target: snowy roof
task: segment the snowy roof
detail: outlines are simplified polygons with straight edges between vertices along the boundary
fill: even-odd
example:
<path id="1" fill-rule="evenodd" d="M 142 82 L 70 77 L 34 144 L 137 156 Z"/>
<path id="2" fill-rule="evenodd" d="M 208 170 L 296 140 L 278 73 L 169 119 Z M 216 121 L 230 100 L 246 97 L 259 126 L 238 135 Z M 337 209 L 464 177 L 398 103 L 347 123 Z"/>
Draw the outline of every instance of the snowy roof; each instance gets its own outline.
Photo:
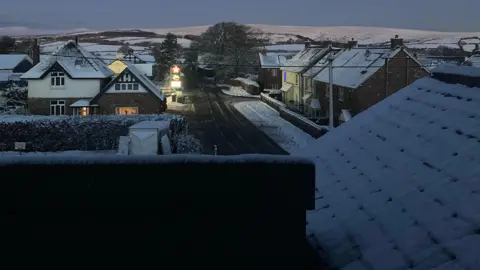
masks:
<path id="1" fill-rule="evenodd" d="M 273 45 L 265 46 L 265 49 L 268 51 L 283 51 L 298 52 L 302 51 L 305 47 L 305 44 L 276 44 L 278 45 Z"/>
<path id="2" fill-rule="evenodd" d="M 308 77 L 313 77 L 315 76 L 326 67 L 328 66 L 328 60 L 330 52 L 330 49 L 326 50 L 323 55 L 314 66 L 306 71 L 304 71 L 306 72 L 302 75 Z M 338 53 L 342 51 L 339 49 L 336 49 L 332 50 L 334 56 L 338 54 Z"/>
<path id="3" fill-rule="evenodd" d="M 467 64 L 474 67 L 480 67 L 480 54 L 475 54 L 473 55 L 466 60 L 464 64 Z"/>
<path id="4" fill-rule="evenodd" d="M 285 65 L 280 70 L 292 72 L 299 73 L 303 71 L 320 57 L 329 49 L 327 48 L 309 47 L 305 48 L 285 63 Z"/>
<path id="5" fill-rule="evenodd" d="M 147 63 L 152 63 L 152 64 L 156 62 L 155 57 L 153 55 L 143 54 L 136 54 L 135 56 L 140 60 Z"/>
<path id="6" fill-rule="evenodd" d="M 153 82 L 140 70 L 134 65 L 136 64 L 129 63 L 127 62 L 126 64 L 129 71 L 138 78 L 143 85 L 147 88 L 146 90 L 151 92 L 161 100 L 165 100 L 165 96 L 163 94 Z"/>
<path id="7" fill-rule="evenodd" d="M 90 100 L 82 99 L 79 100 L 70 105 L 70 107 L 88 107 L 90 104 Z"/>
<path id="8" fill-rule="evenodd" d="M 371 76 L 384 65 L 385 58 L 392 57 L 400 51 L 400 49 L 393 50 L 389 48 L 369 49 L 371 48 L 357 48 L 359 47 L 348 50 L 345 50 L 336 56 L 332 64 L 334 68 L 333 73 L 333 80 L 335 85 L 337 85 L 355 89 Z M 328 69 L 324 69 L 313 79 L 322 82 L 329 82 L 329 74 Z"/>
<path id="9" fill-rule="evenodd" d="M 316 209 L 307 214 L 307 234 L 310 242 L 321 251 L 332 268 L 345 270 L 349 269 L 480 269 L 480 212 L 478 208 L 480 204 L 480 106 L 480 89 L 456 84 L 447 84 L 431 78 L 422 78 L 379 103 L 371 107 L 294 154 L 304 157 L 313 158 L 316 164 Z"/>
<path id="10" fill-rule="evenodd" d="M 169 128 L 170 124 L 170 120 L 164 120 L 160 121 L 143 121 L 133 125 L 128 128 L 130 129 L 151 129 L 164 130 Z"/>
<path id="11" fill-rule="evenodd" d="M 267 53 L 269 52 L 265 53 L 267 54 L 259 53 L 260 64 L 262 68 L 279 68 L 284 65 L 292 54 L 284 53 Z"/>
<path id="12" fill-rule="evenodd" d="M 37 79 L 42 78 L 47 71 L 56 63 L 57 63 L 64 69 L 67 74 L 73 78 L 106 78 L 114 75 L 113 71 L 100 59 L 82 47 L 78 45 L 73 41 L 69 41 L 56 52 L 46 59 L 41 61 L 21 77 L 25 79 Z"/>
<path id="13" fill-rule="evenodd" d="M 0 70 L 12 70 L 21 62 L 26 59 L 32 63 L 33 63 L 32 59 L 28 56 L 24 54 L 0 54 Z"/>
<path id="14" fill-rule="evenodd" d="M 449 64 L 443 64 L 431 70 L 432 73 L 444 73 L 457 75 L 469 77 L 480 77 L 480 68 L 476 67 L 466 66 L 460 66 Z"/>

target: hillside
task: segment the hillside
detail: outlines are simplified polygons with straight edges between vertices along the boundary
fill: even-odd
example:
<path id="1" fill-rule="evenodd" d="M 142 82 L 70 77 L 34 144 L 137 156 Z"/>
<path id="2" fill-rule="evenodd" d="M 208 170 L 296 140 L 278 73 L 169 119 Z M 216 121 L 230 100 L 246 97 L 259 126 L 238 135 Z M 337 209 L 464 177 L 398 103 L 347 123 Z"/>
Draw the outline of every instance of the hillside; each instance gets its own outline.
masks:
<path id="1" fill-rule="evenodd" d="M 358 40 L 360 44 L 379 44 L 388 42 L 391 37 L 398 35 L 403 38 L 410 48 L 435 48 L 441 45 L 456 48 L 458 40 L 462 37 L 473 36 L 480 36 L 480 32 L 441 32 L 417 30 L 385 28 L 377 27 L 344 26 L 332 27 L 279 26 L 272 25 L 252 24 L 251 26 L 260 30 L 264 33 L 265 37 L 269 38 L 272 44 L 281 43 L 301 43 L 304 39 L 321 40 L 345 41 L 352 39 Z M 171 32 L 179 36 L 179 42 L 183 47 L 188 47 L 193 36 L 198 36 L 210 26 L 206 25 L 204 26 L 182 27 L 175 28 L 145 29 L 136 30 L 132 29 L 124 29 L 113 31 L 95 31 L 83 29 L 72 30 L 67 34 L 68 31 L 34 31 L 33 29 L 9 27 L 10 28 L 0 28 L 0 35 L 4 34 L 15 35 L 30 35 L 34 34 L 43 35 L 47 35 L 58 40 L 65 40 L 71 38 L 72 35 L 80 35 L 83 41 L 92 42 L 94 38 L 96 43 L 120 45 L 125 43 L 148 46 L 148 43 L 160 43 L 167 32 Z"/>

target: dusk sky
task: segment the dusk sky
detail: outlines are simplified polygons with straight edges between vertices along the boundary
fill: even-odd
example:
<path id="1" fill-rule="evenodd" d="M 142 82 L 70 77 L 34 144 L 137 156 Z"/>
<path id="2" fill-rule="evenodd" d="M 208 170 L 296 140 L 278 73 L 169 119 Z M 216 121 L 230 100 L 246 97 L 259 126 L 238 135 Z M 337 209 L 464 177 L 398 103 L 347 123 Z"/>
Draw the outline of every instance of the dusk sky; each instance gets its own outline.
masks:
<path id="1" fill-rule="evenodd" d="M 332 1 L 322 0 L 186 0 L 177 1 L 150 0 L 2 0 L 0 12 L 0 27 L 11 26 L 22 26 L 45 29 L 67 29 L 78 28 L 101 29 L 130 28 L 164 28 L 213 24 L 222 21 L 234 21 L 242 23 L 305 26 L 370 26 L 447 31 L 480 31 L 480 19 L 477 14 L 480 9 L 480 0 L 336 0 Z"/>

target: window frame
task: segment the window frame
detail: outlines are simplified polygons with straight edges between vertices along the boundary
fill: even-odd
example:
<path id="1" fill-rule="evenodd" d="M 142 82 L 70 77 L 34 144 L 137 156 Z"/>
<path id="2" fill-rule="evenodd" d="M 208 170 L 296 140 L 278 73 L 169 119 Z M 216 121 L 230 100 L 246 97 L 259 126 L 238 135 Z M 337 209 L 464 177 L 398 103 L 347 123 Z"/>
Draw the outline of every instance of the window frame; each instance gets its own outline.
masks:
<path id="1" fill-rule="evenodd" d="M 66 115 L 66 104 L 65 100 L 54 100 L 50 101 L 50 115 L 51 115 L 59 116 Z"/>
<path id="2" fill-rule="evenodd" d="M 57 89 L 60 88 L 64 88 L 65 86 L 65 72 L 58 71 L 54 71 L 50 73 L 50 87 L 53 88 Z"/>
<path id="3" fill-rule="evenodd" d="M 134 106 L 125 106 L 121 107 L 115 107 L 115 114 L 118 115 L 138 115 L 139 113 L 138 107 Z M 119 113 L 124 109 L 129 109 L 131 111 L 135 111 L 135 113 Z"/>

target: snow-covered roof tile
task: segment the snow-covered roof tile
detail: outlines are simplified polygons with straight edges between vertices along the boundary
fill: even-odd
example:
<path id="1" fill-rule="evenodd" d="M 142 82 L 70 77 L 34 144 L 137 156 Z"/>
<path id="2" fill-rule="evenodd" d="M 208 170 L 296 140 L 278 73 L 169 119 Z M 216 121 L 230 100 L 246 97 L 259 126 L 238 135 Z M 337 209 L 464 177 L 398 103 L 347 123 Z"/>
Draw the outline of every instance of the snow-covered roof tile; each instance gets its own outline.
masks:
<path id="1" fill-rule="evenodd" d="M 455 269 L 480 269 L 478 255 L 480 251 L 480 164 L 480 89 L 457 84 L 447 84 L 432 78 L 422 78 L 356 116 L 292 155 L 312 158 L 316 164 L 316 209 L 307 214 L 307 235 L 313 245 L 322 252 L 330 266 L 336 269 L 358 269 L 353 266 L 365 265 L 367 269 L 453 269 L 455 264 L 464 267 Z"/>
<path id="2" fill-rule="evenodd" d="M 474 54 L 466 60 L 464 64 L 468 65 L 469 66 L 480 68 L 480 54 Z"/>
<path id="3" fill-rule="evenodd" d="M 25 79 L 36 79 L 41 78 L 48 69 L 57 62 L 72 78 L 106 78 L 114 75 L 110 68 L 100 59 L 82 47 L 78 45 L 73 41 L 69 41 L 65 45 L 55 52 L 49 57 L 43 60 L 22 76 Z"/>
<path id="4" fill-rule="evenodd" d="M 262 68 L 279 68 L 285 64 L 293 55 L 292 53 L 272 53 L 266 52 L 268 53 L 259 53 L 260 64 Z"/>
<path id="5" fill-rule="evenodd" d="M 32 63 L 33 63 L 32 59 L 28 56 L 24 54 L 0 54 L 0 70 L 12 70 L 21 62 L 26 59 Z"/>
<path id="6" fill-rule="evenodd" d="M 314 62 L 326 52 L 328 48 L 313 47 L 305 48 L 290 59 L 285 64 L 280 70 L 298 73 L 304 71 Z"/>
<path id="7" fill-rule="evenodd" d="M 443 73 L 457 75 L 468 77 L 480 77 L 480 68 L 471 66 L 460 66 L 449 64 L 443 64 L 431 70 L 432 73 Z"/>
<path id="8" fill-rule="evenodd" d="M 328 66 L 328 62 L 330 51 L 329 49 L 328 52 L 326 50 L 322 58 L 320 58 L 316 64 L 305 72 L 303 75 L 304 76 L 309 77 L 313 77 L 317 75 L 317 74 Z M 341 51 L 341 49 L 332 49 L 332 52 L 334 57 L 340 53 Z"/>
<path id="9" fill-rule="evenodd" d="M 153 64 L 157 61 L 155 61 L 155 57 L 153 55 L 145 54 L 136 54 L 135 56 L 140 60 L 145 62 L 147 63 L 151 63 Z"/>
<path id="10" fill-rule="evenodd" d="M 128 62 L 126 62 L 127 67 L 129 71 L 135 75 L 148 89 L 149 90 L 161 100 L 165 100 L 165 97 L 162 92 L 146 75 L 133 64 Z"/>
<path id="11" fill-rule="evenodd" d="M 85 99 L 81 99 L 77 101 L 70 105 L 70 107 L 88 107 L 90 104 L 90 100 Z"/>
<path id="12" fill-rule="evenodd" d="M 334 84 L 337 85 L 355 89 L 384 65 L 385 58 L 391 57 L 397 53 L 399 49 L 394 51 L 389 48 L 372 49 L 368 48 L 356 48 L 348 50 L 344 50 L 336 56 L 332 64 L 334 68 L 333 75 Z M 315 76 L 314 80 L 325 83 L 329 82 L 329 74 L 328 69 L 324 69 Z"/>

